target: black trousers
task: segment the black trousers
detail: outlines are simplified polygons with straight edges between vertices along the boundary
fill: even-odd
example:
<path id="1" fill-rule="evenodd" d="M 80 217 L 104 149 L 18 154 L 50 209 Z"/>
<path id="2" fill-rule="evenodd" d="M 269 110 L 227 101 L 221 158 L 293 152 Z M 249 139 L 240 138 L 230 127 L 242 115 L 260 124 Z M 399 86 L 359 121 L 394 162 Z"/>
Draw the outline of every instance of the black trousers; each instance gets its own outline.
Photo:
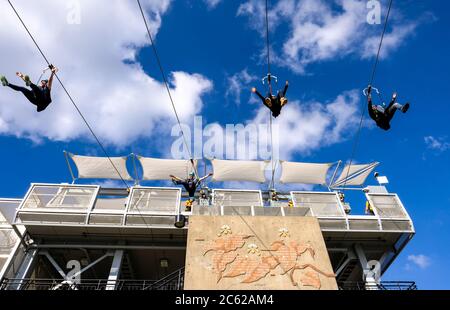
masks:
<path id="1" fill-rule="evenodd" d="M 18 85 L 9 84 L 8 86 L 12 89 L 16 91 L 22 92 L 23 94 L 32 104 L 37 105 L 38 105 L 38 102 L 37 97 L 35 93 L 35 91 L 39 91 L 36 85 L 32 84 L 29 86 L 34 90 L 29 90 L 28 88 L 17 86 Z M 33 86 L 37 88 L 33 89 Z"/>
<path id="2" fill-rule="evenodd" d="M 385 110 L 385 115 L 388 121 L 390 122 L 394 116 L 398 108 L 395 103 L 395 100 L 392 100 L 389 105 Z"/>
<path id="3" fill-rule="evenodd" d="M 34 85 L 36 84 L 31 83 L 30 88 L 31 86 L 31 90 L 27 88 L 18 86 L 13 84 L 8 84 L 9 87 L 14 90 L 22 93 L 33 105 L 37 106 L 38 110 L 38 111 L 42 111 L 50 104 L 41 98 L 41 91 L 38 86 Z"/>

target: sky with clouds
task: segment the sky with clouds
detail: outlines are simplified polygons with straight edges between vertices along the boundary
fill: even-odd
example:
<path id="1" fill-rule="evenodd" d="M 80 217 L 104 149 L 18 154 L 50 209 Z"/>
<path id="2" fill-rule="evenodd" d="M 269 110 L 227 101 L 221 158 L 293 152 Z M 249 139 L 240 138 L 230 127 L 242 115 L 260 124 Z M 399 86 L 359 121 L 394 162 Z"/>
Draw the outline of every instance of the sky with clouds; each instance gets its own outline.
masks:
<path id="1" fill-rule="evenodd" d="M 450 196 L 448 188 L 450 173 L 450 134 L 448 120 L 450 106 L 445 100 L 448 89 L 450 66 L 448 37 L 450 4 L 440 0 L 420 1 L 395 1 L 374 85 L 388 98 L 394 90 L 398 92 L 400 102 L 411 101 L 411 110 L 405 115 L 397 114 L 388 133 L 377 129 L 368 119 L 364 120 L 355 162 L 381 161 L 379 172 L 390 177 L 389 189 L 399 194 L 415 223 L 417 234 L 386 275 L 386 280 L 416 280 L 420 288 L 448 288 L 450 251 L 444 247 L 449 243 Z M 174 139 L 170 133 L 176 122 L 135 1 L 111 0 L 88 0 L 70 1 L 44 0 L 37 2 L 18 0 L 13 2 L 49 59 L 61 69 L 59 75 L 97 135 L 112 155 L 135 153 L 147 156 L 168 157 Z M 367 24 L 367 0 L 271 0 L 269 16 L 271 44 L 272 73 L 278 77 L 278 89 L 289 79 L 288 104 L 274 123 L 279 129 L 280 158 L 299 161 L 330 162 L 349 159 L 364 102 L 362 90 L 367 85 L 382 26 Z M 175 104 L 182 122 L 192 126 L 194 115 L 201 115 L 204 123 L 223 128 L 228 124 L 267 124 L 269 117 L 267 110 L 249 91 L 254 86 L 263 91 L 261 78 L 267 73 L 263 1 L 254 0 L 242 1 L 207 0 L 198 1 L 142 0 L 170 85 Z M 62 151 L 91 155 L 102 155 L 76 111 L 59 85 L 55 83 L 52 95 L 54 101 L 44 113 L 38 113 L 23 97 L 7 88 L 0 88 L 0 143 L 3 181 L 0 190 L 0 197 L 22 197 L 31 182 L 65 182 L 70 181 Z M 36 80 L 46 65 L 6 2 L 0 3 L 0 49 L 0 74 L 7 76 L 10 82 L 20 84 L 14 73 L 21 70 Z M 381 1 L 382 20 L 386 15 L 387 1 Z"/>

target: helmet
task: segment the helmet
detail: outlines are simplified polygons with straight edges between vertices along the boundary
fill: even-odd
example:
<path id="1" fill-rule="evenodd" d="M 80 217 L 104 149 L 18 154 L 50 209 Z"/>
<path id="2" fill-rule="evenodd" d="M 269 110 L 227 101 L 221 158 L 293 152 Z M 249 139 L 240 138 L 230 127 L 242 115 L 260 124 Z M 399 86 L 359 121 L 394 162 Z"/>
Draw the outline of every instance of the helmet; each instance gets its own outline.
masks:
<path id="1" fill-rule="evenodd" d="M 194 177 L 195 176 L 195 172 L 193 171 L 192 170 L 189 174 L 190 177 Z"/>

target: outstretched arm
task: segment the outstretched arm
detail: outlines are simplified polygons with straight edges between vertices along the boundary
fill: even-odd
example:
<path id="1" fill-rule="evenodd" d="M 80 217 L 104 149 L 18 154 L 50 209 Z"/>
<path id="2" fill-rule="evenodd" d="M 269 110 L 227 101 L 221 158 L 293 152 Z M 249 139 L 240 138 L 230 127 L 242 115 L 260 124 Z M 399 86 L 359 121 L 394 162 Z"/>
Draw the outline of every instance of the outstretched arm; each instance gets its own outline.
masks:
<path id="1" fill-rule="evenodd" d="M 210 173 L 208 174 L 203 177 L 199 179 L 199 182 L 201 182 L 209 177 L 213 175 L 213 173 Z"/>
<path id="2" fill-rule="evenodd" d="M 183 180 L 173 175 L 169 175 L 172 179 L 177 181 L 181 181 Z"/>
<path id="3" fill-rule="evenodd" d="M 51 70 L 52 72 L 50 77 L 49 80 L 47 87 L 50 89 L 48 90 L 51 90 L 54 76 L 58 70 L 56 67 L 52 66 L 51 67 L 52 68 Z"/>
<path id="4" fill-rule="evenodd" d="M 252 88 L 252 92 L 256 94 L 264 103 L 265 99 L 261 94 L 260 94 L 256 88 Z"/>
<path id="5" fill-rule="evenodd" d="M 289 84 L 287 80 L 285 86 L 281 95 L 283 96 L 281 97 L 285 97 L 286 93 L 288 89 Z"/>
<path id="6" fill-rule="evenodd" d="M 181 183 L 180 182 L 184 181 L 183 180 L 173 175 L 168 175 L 172 178 L 172 182 L 177 185 Z"/>

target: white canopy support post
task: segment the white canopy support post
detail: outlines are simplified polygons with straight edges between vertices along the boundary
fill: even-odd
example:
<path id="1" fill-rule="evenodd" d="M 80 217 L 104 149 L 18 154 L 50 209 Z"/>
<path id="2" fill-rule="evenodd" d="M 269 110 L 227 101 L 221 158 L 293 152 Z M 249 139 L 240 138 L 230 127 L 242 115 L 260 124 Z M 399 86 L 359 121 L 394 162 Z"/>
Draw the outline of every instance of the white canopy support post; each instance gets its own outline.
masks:
<path id="1" fill-rule="evenodd" d="M 126 162 L 129 156 L 121 157 L 97 157 L 76 155 L 69 153 L 68 154 L 75 164 L 77 168 L 78 172 L 78 179 L 82 178 L 87 179 L 106 179 L 121 180 L 121 179 L 129 181 L 134 180 L 129 174 L 126 166 Z"/>
<path id="2" fill-rule="evenodd" d="M 332 185 L 334 181 L 338 170 L 342 162 L 340 159 L 337 163 L 337 165 L 335 169 L 328 185 L 328 189 L 330 190 L 330 186 Z"/>
<path id="3" fill-rule="evenodd" d="M 201 159 L 202 162 L 204 166 L 204 174 L 202 175 L 206 176 L 208 174 L 207 169 L 208 169 L 207 165 L 207 161 L 205 159 Z M 200 183 L 202 189 L 207 188 L 208 188 L 208 181 L 209 183 L 208 179 L 210 178 L 207 178 L 201 182 L 201 185 Z"/>
<path id="4" fill-rule="evenodd" d="M 76 180 L 76 179 L 73 172 L 72 168 L 70 164 L 69 158 L 69 154 L 68 152 L 64 150 L 63 152 L 64 152 L 65 159 L 71 176 L 72 178 L 72 184 L 74 184 Z"/>
<path id="5" fill-rule="evenodd" d="M 133 166 L 135 177 L 135 181 L 134 185 L 137 186 L 139 185 L 139 179 L 137 170 L 136 159 L 136 155 L 133 153 L 130 154 L 130 155 L 132 158 Z"/>
<path id="6" fill-rule="evenodd" d="M 270 161 L 250 161 L 228 160 L 210 159 L 211 163 L 213 167 L 213 181 L 242 181 L 262 183 L 266 182 L 265 174 L 265 170 L 267 165 Z"/>
<path id="7" fill-rule="evenodd" d="M 345 188 L 349 185 L 350 186 L 362 186 L 365 182 L 367 178 L 370 174 L 379 164 L 379 162 L 373 162 L 375 163 L 368 164 L 345 166 L 340 176 L 331 186 L 332 189 L 336 189 L 341 187 Z"/>
<path id="8" fill-rule="evenodd" d="M 143 171 L 143 175 L 142 180 L 171 180 L 170 174 L 180 178 L 187 178 L 192 171 L 197 174 L 196 169 L 198 163 L 197 160 L 176 160 L 168 159 L 148 158 L 136 155 L 142 167 Z"/>
<path id="9" fill-rule="evenodd" d="M 282 169 L 282 173 L 280 178 L 280 182 L 285 184 L 288 183 L 310 184 L 321 185 L 326 185 L 326 180 L 328 172 L 333 163 L 326 163 L 322 164 L 280 161 Z"/>

